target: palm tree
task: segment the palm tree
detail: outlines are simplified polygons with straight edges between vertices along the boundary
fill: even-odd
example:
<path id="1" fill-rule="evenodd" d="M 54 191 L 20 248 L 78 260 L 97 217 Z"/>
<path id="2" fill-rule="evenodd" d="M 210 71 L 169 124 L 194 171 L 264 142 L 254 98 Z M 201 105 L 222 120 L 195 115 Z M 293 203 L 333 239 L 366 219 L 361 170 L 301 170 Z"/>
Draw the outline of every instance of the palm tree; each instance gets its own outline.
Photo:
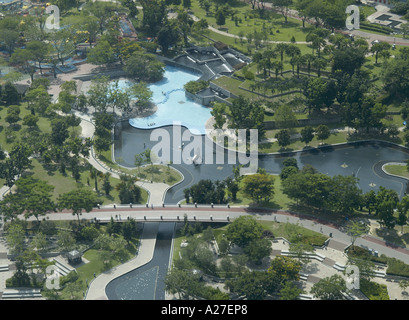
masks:
<path id="1" fill-rule="evenodd" d="M 316 68 L 317 70 L 317 74 L 319 78 L 321 75 L 321 69 L 325 68 L 327 65 L 327 61 L 325 59 L 321 58 L 317 58 L 312 62 L 315 69 Z"/>
<path id="2" fill-rule="evenodd" d="M 286 51 L 289 45 L 285 43 L 278 43 L 275 49 L 275 51 L 279 53 L 280 54 L 280 58 L 281 64 L 283 64 L 284 54 Z"/>
<path id="3" fill-rule="evenodd" d="M 309 75 L 310 73 L 311 67 L 311 63 L 316 59 L 315 55 L 311 54 L 306 54 L 302 57 L 304 57 L 304 61 L 307 63 L 307 69 Z"/>
<path id="4" fill-rule="evenodd" d="M 301 51 L 300 48 L 295 45 L 289 45 L 286 50 L 286 54 L 291 58 L 290 61 L 291 66 L 292 64 L 292 70 L 294 75 L 294 69 L 296 61 L 294 58 L 301 55 Z"/>
<path id="5" fill-rule="evenodd" d="M 94 179 L 95 189 L 96 192 L 98 192 L 98 179 L 103 177 L 103 173 L 95 168 L 91 165 L 90 166 L 90 178 L 93 179 Z"/>

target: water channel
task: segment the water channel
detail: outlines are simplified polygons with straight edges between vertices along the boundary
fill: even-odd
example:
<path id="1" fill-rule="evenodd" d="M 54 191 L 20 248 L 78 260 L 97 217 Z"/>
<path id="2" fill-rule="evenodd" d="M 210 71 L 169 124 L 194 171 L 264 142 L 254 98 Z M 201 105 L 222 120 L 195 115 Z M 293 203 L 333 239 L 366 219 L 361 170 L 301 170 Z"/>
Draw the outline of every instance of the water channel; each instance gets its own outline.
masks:
<path id="1" fill-rule="evenodd" d="M 157 225 L 158 229 L 154 253 L 151 261 L 146 264 L 123 275 L 111 281 L 106 287 L 105 291 L 109 300 L 165 300 L 165 286 L 164 282 L 168 269 L 175 223 L 167 222 L 158 223 L 152 222 Z"/>

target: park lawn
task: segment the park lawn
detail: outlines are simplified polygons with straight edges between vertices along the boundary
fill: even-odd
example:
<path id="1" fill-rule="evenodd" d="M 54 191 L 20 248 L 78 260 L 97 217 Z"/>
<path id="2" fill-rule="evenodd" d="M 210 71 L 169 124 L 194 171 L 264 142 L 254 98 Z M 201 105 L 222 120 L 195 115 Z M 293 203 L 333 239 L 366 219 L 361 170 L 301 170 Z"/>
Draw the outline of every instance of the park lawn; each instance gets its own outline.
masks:
<path id="1" fill-rule="evenodd" d="M 386 165 L 384 168 L 386 172 L 391 174 L 403 177 L 409 179 L 409 173 L 407 169 L 406 165 Z"/>
<path id="2" fill-rule="evenodd" d="M 94 191 L 94 180 L 89 177 L 89 171 L 87 167 L 83 167 L 81 171 L 81 176 L 80 181 L 76 182 L 69 171 L 64 175 L 57 170 L 46 170 L 37 159 L 33 159 L 27 174 L 32 174 L 34 178 L 44 180 L 54 187 L 52 197 L 55 202 L 59 195 L 79 188 L 86 188 Z M 118 192 L 114 187 L 119 183 L 119 179 L 110 177 L 111 186 L 113 187 L 109 195 L 105 195 L 105 193 L 102 189 L 102 181 L 98 180 L 98 188 L 100 191 L 99 198 L 104 201 L 102 204 L 120 203 Z M 141 188 L 141 199 L 140 203 L 146 203 L 149 195 L 145 189 Z M 86 184 L 89 178 L 90 185 Z"/>
<path id="3" fill-rule="evenodd" d="M 51 123 L 50 119 L 45 117 L 39 116 L 39 120 L 36 128 L 30 129 L 27 126 L 23 125 L 23 119 L 26 115 L 31 114 L 30 110 L 26 108 L 27 104 L 25 103 L 19 104 L 20 108 L 20 120 L 14 125 L 13 134 L 16 138 L 12 141 L 7 141 L 6 137 L 5 130 L 9 125 L 5 120 L 7 113 L 7 107 L 5 106 L 0 107 L 0 143 L 1 147 L 5 150 L 10 151 L 15 141 L 22 139 L 25 134 L 29 134 L 31 130 L 39 130 L 45 133 L 51 133 Z"/>
<path id="4" fill-rule="evenodd" d="M 261 220 L 259 221 L 266 230 L 270 230 L 273 234 L 274 237 L 282 237 L 293 243 L 301 242 L 306 244 L 322 246 L 328 237 L 322 234 L 305 228 L 298 224 L 284 223 L 277 222 L 271 221 L 266 221 Z"/>
<path id="5" fill-rule="evenodd" d="M 117 163 L 112 160 L 112 149 L 114 146 L 112 144 L 110 150 L 102 152 L 98 155 L 99 160 L 106 164 L 106 165 L 114 170 L 119 171 L 124 174 L 129 174 L 138 177 L 138 178 L 155 182 L 163 182 L 171 186 L 178 183 L 183 180 L 183 176 L 176 170 L 170 166 L 165 165 L 153 164 L 153 175 L 152 172 L 152 167 L 149 165 L 144 165 L 138 168 L 129 169 L 121 166 Z M 122 159 L 116 159 L 119 161 Z"/>
<path id="6" fill-rule="evenodd" d="M 79 285 L 74 295 L 78 299 L 83 299 L 83 292 L 86 292 L 87 289 L 86 284 L 88 281 L 88 285 L 94 278 L 94 272 L 96 277 L 103 272 L 106 271 L 106 267 L 101 259 L 99 254 L 100 250 L 94 249 L 89 249 L 84 253 L 83 258 L 88 261 L 76 269 L 77 273 L 79 277 L 77 281 L 76 281 Z M 137 249 L 136 243 L 140 240 L 134 237 L 134 241 L 127 245 L 126 247 L 128 254 L 128 260 L 133 258 Z M 61 292 L 61 295 L 64 300 L 71 300 L 70 292 L 69 294 L 64 288 Z M 124 263 L 125 261 L 113 260 L 109 267 L 112 268 L 119 265 Z"/>
<path id="7" fill-rule="evenodd" d="M 280 14 L 269 11 L 271 17 L 267 19 L 262 19 L 253 16 L 256 14 L 256 10 L 252 10 L 250 5 L 239 1 L 234 4 L 231 4 L 232 9 L 237 11 L 236 17 L 242 21 L 237 23 L 226 16 L 225 25 L 221 26 L 217 26 L 213 7 L 208 16 L 204 9 L 200 8 L 198 0 L 193 0 L 191 9 L 196 17 L 207 20 L 209 25 L 222 31 L 237 35 L 242 31 L 244 32 L 244 37 L 248 33 L 256 31 L 261 33 L 264 27 L 268 36 L 268 40 L 277 41 L 290 41 L 293 36 L 295 37 L 296 41 L 305 41 L 305 35 L 314 27 L 306 23 L 304 28 L 302 28 L 302 21 L 289 17 L 288 18 L 288 22 L 286 24 L 284 17 Z"/>
<path id="8" fill-rule="evenodd" d="M 254 97 L 254 94 L 245 90 L 240 89 L 241 84 L 242 85 L 243 81 L 232 78 L 226 76 L 222 76 L 212 81 L 210 81 L 222 88 L 228 91 L 237 96 L 242 96 L 250 99 Z"/>
<path id="9" fill-rule="evenodd" d="M 294 202 L 286 195 L 282 191 L 281 179 L 278 175 L 274 175 L 274 195 L 270 201 L 262 201 L 259 203 L 254 203 L 254 201 L 244 195 L 242 191 L 243 187 L 243 180 L 240 181 L 240 190 L 237 194 L 237 200 L 229 202 L 231 205 L 250 206 L 266 207 L 266 208 L 287 210 Z"/>
<path id="10" fill-rule="evenodd" d="M 273 142 L 265 142 L 259 144 L 259 153 L 267 153 L 284 152 L 300 150 L 304 149 L 307 146 L 297 138 L 292 140 L 291 144 L 284 148 L 280 147 L 277 141 Z M 342 131 L 341 132 L 331 133 L 330 137 L 324 141 L 324 145 L 336 144 L 340 143 L 344 143 L 348 142 L 348 132 Z M 322 141 L 314 137 L 312 141 L 307 145 L 310 147 L 318 147 L 322 145 Z M 275 134 L 280 130 L 268 130 L 266 134 L 267 138 L 274 138 Z M 296 127 L 297 131 L 301 129 Z"/>

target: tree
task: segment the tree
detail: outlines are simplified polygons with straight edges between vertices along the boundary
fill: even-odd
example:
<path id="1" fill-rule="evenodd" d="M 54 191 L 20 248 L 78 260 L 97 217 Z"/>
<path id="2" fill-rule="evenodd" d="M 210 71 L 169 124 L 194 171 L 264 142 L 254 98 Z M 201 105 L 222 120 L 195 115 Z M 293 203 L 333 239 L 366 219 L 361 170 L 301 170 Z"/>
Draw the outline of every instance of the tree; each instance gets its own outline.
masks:
<path id="1" fill-rule="evenodd" d="M 30 51 L 25 49 L 19 48 L 17 48 L 12 55 L 10 59 L 10 63 L 17 66 L 19 70 L 30 75 L 32 82 L 34 79 L 34 75 L 36 70 L 35 66 L 31 64 L 31 62 L 34 58 L 33 53 Z"/>
<path id="2" fill-rule="evenodd" d="M 374 208 L 375 210 L 376 204 L 376 195 L 375 191 L 371 190 L 366 193 L 365 192 L 363 199 L 365 207 L 368 209 L 368 210 L 369 216 Z"/>
<path id="3" fill-rule="evenodd" d="M 110 179 L 111 175 L 110 172 L 106 172 L 103 176 L 103 188 L 104 190 L 106 195 L 109 195 L 111 190 L 113 189 L 112 184 L 111 186 Z"/>
<path id="4" fill-rule="evenodd" d="M 51 133 L 52 131 L 51 138 L 52 142 L 56 145 L 57 145 L 61 146 L 68 137 L 69 135 L 68 128 L 68 124 L 65 118 L 56 118 L 52 120 L 51 125 Z"/>
<path id="5" fill-rule="evenodd" d="M 57 202 L 58 203 L 57 207 L 58 207 L 60 211 L 64 209 L 72 210 L 72 215 L 77 215 L 78 221 L 80 224 L 80 216 L 83 210 L 87 212 L 91 211 L 95 205 L 97 201 L 95 194 L 91 191 L 86 189 L 76 189 L 59 195 Z"/>
<path id="6" fill-rule="evenodd" d="M 15 105 L 14 105 L 7 107 L 7 114 L 5 118 L 6 122 L 8 122 L 10 126 L 12 126 L 20 120 L 19 113 L 20 115 L 20 107 Z"/>
<path id="7" fill-rule="evenodd" d="M 215 123 L 214 124 L 214 129 L 222 129 L 224 124 L 226 123 L 226 117 L 223 115 L 225 115 L 226 105 L 222 103 L 219 103 L 215 102 L 211 111 L 211 114 L 214 118 Z"/>
<path id="8" fill-rule="evenodd" d="M 330 83 L 321 78 L 309 78 L 304 84 L 304 88 L 303 93 L 306 99 L 306 103 L 308 107 L 309 113 L 313 110 L 319 110 L 323 108 L 327 108 L 331 106 L 334 100 L 336 92 L 335 91 Z"/>
<path id="9" fill-rule="evenodd" d="M 289 130 L 287 129 L 283 129 L 276 133 L 275 138 L 276 138 L 279 145 L 280 146 L 283 148 L 284 148 L 289 145 L 290 145 L 291 141 L 291 135 Z"/>
<path id="10" fill-rule="evenodd" d="M 331 185 L 331 191 L 328 197 L 328 208 L 336 213 L 351 214 L 357 209 L 358 209 L 361 203 L 361 196 L 362 192 L 358 185 L 358 179 L 353 176 L 349 176 L 337 175 L 332 178 Z"/>
<path id="11" fill-rule="evenodd" d="M 268 269 L 268 273 L 272 274 L 275 279 L 279 285 L 282 285 L 289 281 L 299 281 L 299 274 L 302 268 L 302 264 L 298 261 L 292 258 L 284 256 L 277 256 L 272 260 L 271 265 Z"/>
<path id="12" fill-rule="evenodd" d="M 76 246 L 76 241 L 74 237 L 70 231 L 66 230 L 59 230 L 57 233 L 57 243 L 60 248 L 64 251 L 68 252 L 75 248 L 75 244 Z"/>
<path id="13" fill-rule="evenodd" d="M 331 188 L 332 189 L 331 178 L 324 174 L 316 172 L 310 172 L 306 170 L 306 165 L 302 170 L 295 174 L 290 175 L 282 182 L 283 192 L 291 198 L 296 200 L 298 206 L 299 202 L 305 205 L 321 209 L 326 207 Z"/>
<path id="14" fill-rule="evenodd" d="M 264 121 L 264 108 L 260 103 L 256 101 L 252 101 L 241 96 L 238 98 L 233 100 L 232 105 L 229 107 L 230 111 L 229 128 L 238 129 L 258 129 L 258 138 L 259 140 L 263 138 L 265 134 Z"/>
<path id="15" fill-rule="evenodd" d="M 278 10 L 283 16 L 285 20 L 285 23 L 289 22 L 287 20 L 287 19 L 289 8 L 293 3 L 293 1 L 291 0 L 272 0 L 272 3 Z"/>
<path id="16" fill-rule="evenodd" d="M 322 141 L 323 144 L 324 140 L 328 139 L 331 133 L 329 127 L 326 125 L 319 125 L 316 129 L 316 131 L 317 139 Z"/>
<path id="17" fill-rule="evenodd" d="M 383 201 L 377 205 L 376 212 L 377 216 L 379 219 L 379 223 L 389 229 L 391 229 L 395 226 L 396 222 L 394 215 L 395 204 L 394 204 L 393 200 L 385 200 Z"/>
<path id="18" fill-rule="evenodd" d="M 282 288 L 279 292 L 280 300 L 299 300 L 299 296 L 304 292 L 303 290 L 298 288 L 293 282 L 286 282 Z"/>
<path id="19" fill-rule="evenodd" d="M 129 9 L 129 16 L 132 18 L 136 18 L 139 12 L 137 7 L 134 1 L 132 0 L 122 0 L 123 5 Z"/>
<path id="20" fill-rule="evenodd" d="M 193 20 L 188 13 L 184 10 L 179 10 L 176 19 L 178 28 L 182 34 L 184 42 L 184 44 L 186 47 L 189 45 L 188 38 L 189 33 L 190 35 L 192 25 L 194 21 Z M 188 0 L 189 2 L 189 6 L 190 4 L 190 0 Z"/>
<path id="21" fill-rule="evenodd" d="M 280 129 L 287 128 L 291 128 L 295 127 L 298 123 L 295 115 L 290 106 L 284 104 L 280 106 L 279 106 L 277 110 L 275 111 L 274 115 L 276 126 L 276 127 Z"/>
<path id="22" fill-rule="evenodd" d="M 381 76 L 382 81 L 384 85 L 385 90 L 392 96 L 397 95 L 403 97 L 407 97 L 409 94 L 409 56 L 404 50 L 400 49 L 398 54 L 395 55 L 395 59 L 393 59 L 385 63 L 382 69 Z"/>
<path id="23" fill-rule="evenodd" d="M 267 289 L 267 285 L 268 281 L 266 281 L 269 276 L 266 272 L 252 271 L 245 271 L 241 276 L 236 279 L 226 281 L 226 286 L 231 290 L 229 291 L 234 292 L 241 296 L 245 296 L 249 300 L 261 300 L 265 298 L 268 294 Z"/>
<path id="24" fill-rule="evenodd" d="M 143 13 L 142 26 L 147 29 L 151 34 L 155 34 L 158 29 L 162 27 L 162 26 L 167 20 L 167 14 L 165 1 L 159 0 L 142 0 L 138 1 L 141 3 Z"/>
<path id="25" fill-rule="evenodd" d="M 343 294 L 347 292 L 346 285 L 345 281 L 338 275 L 332 275 L 334 276 L 324 278 L 314 284 L 310 292 L 317 298 L 323 300 L 343 300 L 344 296 Z"/>
<path id="26" fill-rule="evenodd" d="M 133 97 L 137 100 L 136 104 L 138 108 L 139 113 L 142 113 L 150 104 L 151 99 L 153 94 L 152 90 L 150 90 L 145 82 L 137 82 L 139 83 L 133 85 L 130 89 L 130 91 Z"/>
<path id="27" fill-rule="evenodd" d="M 219 27 L 225 25 L 225 18 L 224 11 L 221 9 L 219 9 L 216 13 L 215 17 L 216 19 L 216 23 Z"/>
<path id="28" fill-rule="evenodd" d="M 24 170 L 28 168 L 31 163 L 32 160 L 30 158 L 32 151 L 31 147 L 27 144 L 22 142 L 15 144 L 12 149 L 9 153 L 9 156 L 10 164 L 12 164 L 16 170 L 18 177 L 22 174 Z"/>
<path id="29" fill-rule="evenodd" d="M 45 87 L 42 85 L 34 89 L 31 89 L 26 93 L 25 98 L 26 99 L 28 103 L 28 107 L 33 113 L 36 112 L 41 113 L 39 114 L 44 115 L 46 112 L 51 103 L 51 98 Z"/>
<path id="30" fill-rule="evenodd" d="M 105 40 L 101 41 L 99 41 L 97 45 L 88 52 L 87 56 L 87 60 L 88 62 L 96 65 L 100 65 L 109 64 L 115 62 L 117 58 L 117 56 L 109 42 Z"/>
<path id="31" fill-rule="evenodd" d="M 6 240 L 11 249 L 12 253 L 18 254 L 22 253 L 24 249 L 25 233 L 24 229 L 21 223 L 17 221 L 15 222 L 14 222 L 8 227 L 8 231 L 6 235 Z"/>
<path id="32" fill-rule="evenodd" d="M 369 229 L 369 226 L 362 222 L 353 220 L 349 222 L 347 226 L 347 234 L 350 235 L 351 239 L 351 246 L 353 246 L 356 240 L 364 234 L 368 233 Z"/>
<path id="33" fill-rule="evenodd" d="M 250 242 L 243 250 L 243 251 L 249 258 L 249 260 L 254 262 L 257 264 L 261 264 L 262 259 L 270 255 L 272 250 L 271 243 L 271 241 L 267 239 L 255 239 Z"/>
<path id="34" fill-rule="evenodd" d="M 379 63 L 378 62 L 378 56 L 383 54 L 385 52 L 390 50 L 391 46 L 389 43 L 385 42 L 378 42 L 373 44 L 370 50 L 375 56 L 375 64 Z"/>
<path id="35" fill-rule="evenodd" d="M 143 53 L 134 54 L 128 58 L 125 62 L 123 69 L 129 77 L 139 79 L 143 81 L 152 82 L 156 82 L 162 79 L 164 72 L 164 64 L 158 60 L 156 58 L 153 54 Z"/>
<path id="36" fill-rule="evenodd" d="M 228 227 L 226 233 L 226 238 L 231 241 L 235 244 L 241 247 L 245 247 L 248 244 L 253 240 L 261 238 L 262 232 L 262 226 L 258 223 L 254 217 L 248 216 L 241 216 L 234 220 Z"/>
<path id="37" fill-rule="evenodd" d="M 35 41 L 28 42 L 26 46 L 26 50 L 28 50 L 31 54 L 31 56 L 38 64 L 41 75 L 42 73 L 42 69 L 41 64 L 46 58 L 50 51 L 50 45 L 41 41 L 33 40 Z"/>
<path id="38" fill-rule="evenodd" d="M 406 225 L 407 221 L 407 216 L 409 209 L 409 197 L 405 195 L 398 204 L 397 208 L 398 212 L 397 224 L 401 226 L 402 229 L 401 230 L 403 233 L 403 226 Z"/>
<path id="39" fill-rule="evenodd" d="M 364 64 L 366 51 L 364 48 L 344 47 L 334 51 L 333 56 L 332 69 L 332 73 L 334 73 L 338 70 L 341 70 L 343 74 L 347 74 L 351 75 L 355 73 Z"/>
<path id="40" fill-rule="evenodd" d="M 158 33 L 157 37 L 157 41 L 162 50 L 162 52 L 166 55 L 170 47 L 175 46 L 176 46 L 180 38 L 179 31 L 176 24 L 172 21 L 169 21 L 161 27 Z"/>
<path id="41" fill-rule="evenodd" d="M 300 141 L 303 142 L 307 145 L 313 140 L 314 136 L 314 131 L 313 127 L 309 126 L 306 126 L 302 128 L 300 133 L 301 135 Z"/>
<path id="42" fill-rule="evenodd" d="M 124 175 L 120 175 L 120 183 L 116 185 L 116 190 L 119 191 L 119 197 L 122 204 L 137 203 L 139 203 L 141 199 L 141 190 L 136 184 L 137 179 L 134 177 Z"/>
<path id="43" fill-rule="evenodd" d="M 268 200 L 274 195 L 274 177 L 270 175 L 266 174 L 255 174 L 251 175 L 246 175 L 243 180 L 243 188 L 242 190 L 245 195 L 254 201 L 258 203 L 261 199 Z"/>
<path id="44" fill-rule="evenodd" d="M 87 102 L 89 106 L 94 107 L 97 112 L 105 113 L 106 112 L 110 102 L 109 89 L 110 82 L 109 78 L 105 76 L 101 76 L 92 80 L 91 83 L 90 88 L 87 93 Z"/>
<path id="45" fill-rule="evenodd" d="M 34 216 L 39 223 L 39 216 L 44 215 L 48 212 L 55 210 L 55 204 L 52 199 L 52 192 L 55 188 L 46 182 L 42 180 L 35 179 L 29 175 L 28 177 L 22 177 L 16 181 L 17 190 L 16 193 L 20 200 L 20 204 L 24 210 L 26 219 L 32 216 Z"/>
<path id="46" fill-rule="evenodd" d="M 27 125 L 30 128 L 36 127 L 38 120 L 39 122 L 39 117 L 35 115 L 29 114 L 25 116 L 24 115 L 23 121 L 23 125 Z"/>
<path id="47" fill-rule="evenodd" d="M 237 194 L 239 190 L 239 186 L 238 182 L 229 177 L 225 179 L 225 183 L 227 187 L 228 192 L 231 197 L 233 201 L 237 200 Z"/>

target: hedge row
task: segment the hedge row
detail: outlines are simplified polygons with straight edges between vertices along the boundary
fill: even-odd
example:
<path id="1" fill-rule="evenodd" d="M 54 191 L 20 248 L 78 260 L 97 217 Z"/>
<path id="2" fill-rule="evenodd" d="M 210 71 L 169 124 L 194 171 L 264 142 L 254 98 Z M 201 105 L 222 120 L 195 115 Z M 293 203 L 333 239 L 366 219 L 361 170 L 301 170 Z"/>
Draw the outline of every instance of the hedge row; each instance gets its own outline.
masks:
<path id="1" fill-rule="evenodd" d="M 409 277 L 409 265 L 395 258 L 391 258 L 386 256 L 382 254 L 381 256 L 377 257 L 371 255 L 366 249 L 359 247 L 353 246 L 349 248 L 348 253 L 349 256 L 372 261 L 376 263 L 382 263 L 387 265 L 386 273 L 389 275 L 393 275 L 400 276 Z"/>
<path id="2" fill-rule="evenodd" d="M 365 22 L 361 22 L 360 24 L 360 28 L 372 31 L 380 32 L 381 33 L 388 34 L 389 36 L 389 34 L 394 31 L 390 28 L 389 27 L 375 24 L 373 24 Z"/>

